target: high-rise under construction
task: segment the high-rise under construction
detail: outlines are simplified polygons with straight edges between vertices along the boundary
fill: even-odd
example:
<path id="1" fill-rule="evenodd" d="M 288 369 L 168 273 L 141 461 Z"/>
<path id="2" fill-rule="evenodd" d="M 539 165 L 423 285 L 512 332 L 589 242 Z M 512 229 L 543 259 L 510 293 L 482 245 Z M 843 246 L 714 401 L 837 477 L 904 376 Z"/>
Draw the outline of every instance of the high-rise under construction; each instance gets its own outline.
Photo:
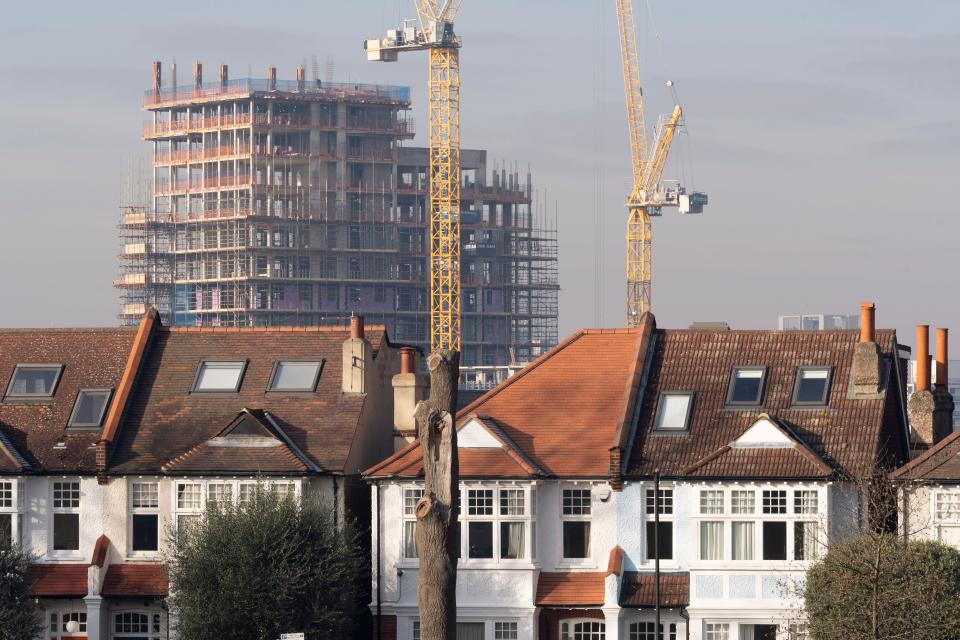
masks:
<path id="1" fill-rule="evenodd" d="M 429 348 L 429 157 L 426 149 L 402 146 L 415 136 L 407 87 L 332 82 L 306 78 L 306 67 L 298 67 L 295 81 L 278 81 L 273 67 L 264 79 L 230 80 L 224 64 L 216 81 L 203 83 L 201 64 L 194 65 L 194 83 L 177 87 L 175 69 L 170 87 L 163 85 L 160 62 L 155 62 L 152 88 L 145 93 L 144 107 L 149 116 L 142 135 L 152 145 L 152 171 L 149 201 L 123 203 L 121 223 L 120 275 L 121 321 L 136 322 L 147 306 L 156 306 L 167 324 L 198 326 L 341 325 L 351 313 L 363 314 L 370 323 L 384 324 L 394 340 Z M 517 170 L 489 169 L 486 151 L 462 151 L 461 276 L 462 365 L 500 365 L 528 361 L 557 342 L 558 288 L 556 228 L 534 204 L 529 171 L 522 182 Z"/>

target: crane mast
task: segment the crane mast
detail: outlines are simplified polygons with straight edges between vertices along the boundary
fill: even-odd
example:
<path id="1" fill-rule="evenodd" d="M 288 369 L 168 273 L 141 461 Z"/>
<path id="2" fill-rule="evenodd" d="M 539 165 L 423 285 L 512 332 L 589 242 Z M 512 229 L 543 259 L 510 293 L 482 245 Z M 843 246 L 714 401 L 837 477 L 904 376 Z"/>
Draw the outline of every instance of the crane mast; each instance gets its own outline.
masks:
<path id="1" fill-rule="evenodd" d="M 615 0 L 617 15 L 625 93 L 631 162 L 632 186 L 626 205 L 628 212 L 626 239 L 627 243 L 626 285 L 627 326 L 638 326 L 642 315 L 651 308 L 652 270 L 652 217 L 660 215 L 662 206 L 678 206 L 682 213 L 700 213 L 707 200 L 706 195 L 701 193 L 686 194 L 683 188 L 661 189 L 659 185 L 675 133 L 682 120 L 682 108 L 677 104 L 671 115 L 658 130 L 652 150 L 648 146 L 633 5 L 633 0 Z"/>
<path id="2" fill-rule="evenodd" d="M 420 28 L 406 25 L 398 29 L 388 30 L 386 38 L 364 42 L 369 60 L 395 61 L 399 51 L 429 50 L 429 57 L 430 261 L 430 339 L 432 352 L 442 349 L 460 350 L 460 94 L 459 59 L 460 39 L 454 34 L 453 22 L 460 5 L 460 0 L 416 0 Z"/>

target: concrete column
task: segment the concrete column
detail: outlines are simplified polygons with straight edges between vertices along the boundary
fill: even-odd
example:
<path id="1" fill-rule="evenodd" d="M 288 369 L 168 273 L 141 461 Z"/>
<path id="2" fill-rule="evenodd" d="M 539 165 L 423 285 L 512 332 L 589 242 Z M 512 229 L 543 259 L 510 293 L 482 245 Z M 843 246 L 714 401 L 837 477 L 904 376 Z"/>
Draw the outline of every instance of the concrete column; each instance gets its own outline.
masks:
<path id="1" fill-rule="evenodd" d="M 107 618 L 107 609 L 102 597 L 98 595 L 92 595 L 84 598 L 87 615 L 87 640 L 107 640 L 109 637 L 109 626 Z"/>
<path id="2" fill-rule="evenodd" d="M 346 157 L 347 153 L 347 134 L 346 130 L 347 122 L 347 104 L 342 102 L 337 104 L 336 121 L 337 121 L 336 136 L 336 201 L 338 208 L 345 210 L 347 201 L 347 197 L 346 190 L 348 186 L 348 181 Z"/>
<path id="3" fill-rule="evenodd" d="M 619 640 L 626 637 L 623 627 L 623 617 L 622 619 L 623 610 L 618 607 L 614 608 L 605 608 L 603 610 L 605 621 L 605 636 L 606 640 Z"/>

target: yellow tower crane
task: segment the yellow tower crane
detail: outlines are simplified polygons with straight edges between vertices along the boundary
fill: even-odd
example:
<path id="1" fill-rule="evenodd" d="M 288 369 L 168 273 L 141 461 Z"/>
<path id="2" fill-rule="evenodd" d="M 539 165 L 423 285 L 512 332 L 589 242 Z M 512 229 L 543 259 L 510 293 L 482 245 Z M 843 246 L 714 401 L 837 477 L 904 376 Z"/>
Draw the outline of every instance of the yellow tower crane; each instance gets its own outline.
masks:
<path id="1" fill-rule="evenodd" d="M 627 233 L 627 290 L 626 301 L 628 326 L 637 326 L 643 313 L 650 310 L 652 277 L 652 232 L 651 217 L 660 215 L 663 206 L 677 206 L 681 213 L 701 213 L 707 202 L 707 194 L 696 192 L 688 194 L 681 185 L 665 188 L 660 184 L 669 151 L 677 128 L 682 125 L 682 108 L 676 104 L 671 115 L 660 123 L 655 134 L 655 144 L 651 150 L 648 146 L 633 5 L 633 0 L 616 0 L 631 157 L 632 189 L 626 204 L 628 210 Z"/>
<path id="2" fill-rule="evenodd" d="M 459 38 L 454 34 L 453 22 L 460 5 L 460 0 L 415 0 L 419 19 L 419 27 L 407 21 L 400 28 L 388 30 L 386 38 L 364 41 L 368 60 L 396 62 L 399 51 L 429 50 L 429 151 L 430 165 L 429 188 L 430 210 L 430 332 L 431 350 L 448 349 L 460 351 L 460 117 Z"/>

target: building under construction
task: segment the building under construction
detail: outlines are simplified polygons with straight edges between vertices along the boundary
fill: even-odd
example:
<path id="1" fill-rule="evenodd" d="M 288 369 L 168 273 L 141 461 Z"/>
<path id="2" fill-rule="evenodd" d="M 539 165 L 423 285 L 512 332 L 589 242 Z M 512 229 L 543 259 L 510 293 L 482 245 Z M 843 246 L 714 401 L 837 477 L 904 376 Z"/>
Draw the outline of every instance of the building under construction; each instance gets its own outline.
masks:
<path id="1" fill-rule="evenodd" d="M 122 321 L 132 323 L 152 304 L 169 324 L 197 326 L 342 325 L 352 313 L 363 314 L 370 323 L 384 324 L 395 340 L 429 348 L 429 162 L 427 149 L 402 146 L 414 136 L 409 88 L 307 80 L 304 66 L 297 69 L 296 81 L 278 81 L 273 67 L 265 79 L 230 80 L 224 64 L 215 82 L 204 83 L 200 64 L 194 66 L 194 83 L 177 87 L 175 68 L 171 85 L 164 86 L 158 61 L 143 105 L 149 116 L 142 135 L 153 146 L 150 201 L 125 203 L 122 213 L 119 287 Z M 462 365 L 469 366 L 526 362 L 557 342 L 558 288 L 556 229 L 535 211 L 529 171 L 522 182 L 518 171 L 489 170 L 486 151 L 462 151 Z"/>

